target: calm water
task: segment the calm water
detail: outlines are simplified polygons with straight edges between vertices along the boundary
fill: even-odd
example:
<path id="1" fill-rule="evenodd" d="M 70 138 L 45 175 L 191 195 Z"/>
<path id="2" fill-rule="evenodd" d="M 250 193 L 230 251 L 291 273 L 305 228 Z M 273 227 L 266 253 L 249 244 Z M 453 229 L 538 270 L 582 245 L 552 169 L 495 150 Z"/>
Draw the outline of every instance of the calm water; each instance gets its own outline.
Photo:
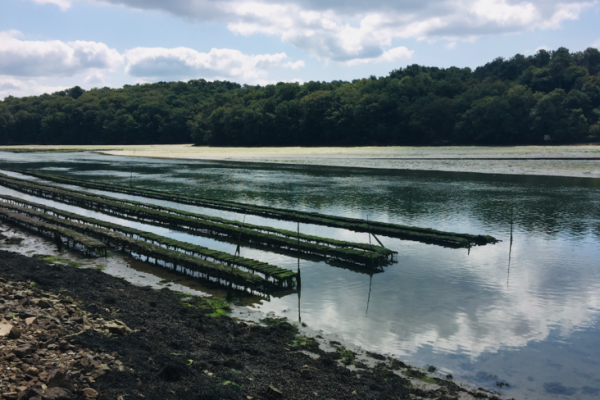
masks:
<path id="1" fill-rule="evenodd" d="M 385 246 L 398 251 L 398 263 L 386 268 L 384 272 L 372 275 L 315 260 L 301 259 L 302 291 L 254 304 L 264 312 L 270 311 L 338 335 L 367 349 L 393 354 L 418 366 L 433 365 L 459 379 L 522 399 L 594 399 L 600 396 L 600 180 L 592 179 L 329 168 L 240 163 L 132 159 L 83 153 L 55 154 L 20 154 L 0 153 L 0 167 L 16 167 L 112 183 L 128 184 L 179 193 L 413 225 L 450 231 L 489 234 L 501 239 L 501 243 L 470 249 L 452 249 L 384 237 L 380 237 Z M 115 218 L 110 220 L 233 253 L 235 245 Z M 298 260 L 288 255 L 245 247 L 241 254 L 295 270 Z M 301 224 L 301 232 L 368 243 L 368 234 Z M 149 200 L 154 203 L 242 220 L 243 215 Z M 295 229 L 296 224 L 247 216 L 245 221 Z M 57 207 L 76 210 L 91 216 L 98 214 L 55 203 Z M 514 221 L 512 249 L 509 241 L 511 215 Z M 496 380 L 510 383 L 510 388 L 497 389 Z M 136 197 L 107 193 L 116 197 Z"/>

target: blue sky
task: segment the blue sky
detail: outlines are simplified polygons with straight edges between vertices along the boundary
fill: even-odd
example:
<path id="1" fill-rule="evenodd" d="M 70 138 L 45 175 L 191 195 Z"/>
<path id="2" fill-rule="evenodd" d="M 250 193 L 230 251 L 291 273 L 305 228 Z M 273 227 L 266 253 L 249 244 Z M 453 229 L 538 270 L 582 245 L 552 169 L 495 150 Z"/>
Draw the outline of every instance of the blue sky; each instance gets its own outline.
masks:
<path id="1" fill-rule="evenodd" d="M 251 84 L 266 84 L 280 81 L 341 80 L 387 75 L 391 70 L 413 64 L 444 67 L 453 66 L 474 68 L 499 56 L 510 57 L 517 53 L 528 55 L 540 48 L 555 49 L 563 45 L 573 51 L 600 46 L 600 2 L 573 0 L 395 0 L 301 0 L 284 2 L 276 0 L 2 0 L 0 7 L 0 98 L 52 92 L 77 85 L 87 89 L 93 87 L 120 87 L 125 84 L 205 78 L 209 80 L 222 79 Z"/>

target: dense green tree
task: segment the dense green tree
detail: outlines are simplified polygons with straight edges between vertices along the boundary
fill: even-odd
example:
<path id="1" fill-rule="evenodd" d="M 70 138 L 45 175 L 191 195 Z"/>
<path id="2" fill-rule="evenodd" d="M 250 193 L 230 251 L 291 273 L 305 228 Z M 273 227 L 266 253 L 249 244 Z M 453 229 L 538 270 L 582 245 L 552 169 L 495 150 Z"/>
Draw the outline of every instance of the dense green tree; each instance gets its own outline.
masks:
<path id="1" fill-rule="evenodd" d="M 600 52 L 592 47 L 574 54 L 564 47 L 554 51 L 540 50 L 532 56 L 516 55 L 508 59 L 498 58 L 474 70 L 467 68 L 442 68 L 413 65 L 393 70 L 388 76 L 343 81 L 295 83 L 282 83 L 263 86 L 241 85 L 231 82 L 196 80 L 185 82 L 159 82 L 154 84 L 126 85 L 120 89 L 96 88 L 86 91 L 77 86 L 60 92 L 22 98 L 8 97 L 0 102 L 0 144 L 85 144 L 183 143 L 190 142 L 218 146 L 331 146 L 426 144 L 485 144 L 494 145 L 542 143 L 547 134 L 558 144 L 600 139 Z"/>

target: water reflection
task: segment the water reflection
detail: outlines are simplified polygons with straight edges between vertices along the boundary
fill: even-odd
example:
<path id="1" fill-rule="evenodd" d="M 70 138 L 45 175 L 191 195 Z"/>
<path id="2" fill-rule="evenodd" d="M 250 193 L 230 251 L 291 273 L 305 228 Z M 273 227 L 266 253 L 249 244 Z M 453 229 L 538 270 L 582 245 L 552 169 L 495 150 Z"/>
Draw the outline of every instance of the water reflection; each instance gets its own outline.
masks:
<path id="1" fill-rule="evenodd" d="M 398 253 L 398 264 L 386 267 L 382 273 L 365 275 L 349 269 L 335 268 L 318 260 L 249 247 L 240 247 L 242 255 L 302 272 L 302 291 L 260 302 L 261 308 L 305 323 L 314 328 L 338 334 L 371 350 L 393 353 L 419 365 L 431 364 L 456 377 L 518 397 L 534 399 L 559 398 L 566 393 L 574 393 L 573 398 L 592 399 L 600 383 L 597 371 L 600 364 L 600 262 L 600 179 L 560 178 L 407 171 L 392 171 L 157 160 L 137 160 L 72 153 L 36 155 L 36 162 L 20 164 L 31 169 L 53 168 L 55 173 L 74 175 L 108 183 L 133 181 L 134 186 L 163 190 L 184 195 L 194 195 L 332 214 L 453 231 L 490 234 L 504 240 L 493 246 L 475 247 L 465 251 L 365 234 L 302 224 L 303 233 L 369 243 L 372 238 Z M 167 230 L 159 233 L 183 240 L 192 240 L 234 254 L 239 243 L 222 243 Z M 293 230 L 300 228 L 298 223 L 249 217 L 243 221 Z M 204 210 L 196 207 L 178 206 L 182 209 L 243 220 L 243 215 Z M 12 164 L 26 161 L 23 154 L 6 157 Z M 510 382 L 510 388 L 494 386 L 500 380 Z M 286 309 L 298 310 L 298 315 L 281 313 Z"/>

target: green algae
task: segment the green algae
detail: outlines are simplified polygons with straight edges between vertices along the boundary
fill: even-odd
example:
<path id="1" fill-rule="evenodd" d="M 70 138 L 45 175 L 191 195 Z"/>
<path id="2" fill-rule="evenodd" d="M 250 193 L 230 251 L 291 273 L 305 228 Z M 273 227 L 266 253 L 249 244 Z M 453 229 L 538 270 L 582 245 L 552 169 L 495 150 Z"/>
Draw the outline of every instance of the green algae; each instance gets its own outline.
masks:
<path id="1" fill-rule="evenodd" d="M 218 317 L 227 316 L 232 311 L 230 303 L 225 299 L 217 297 L 206 297 L 192 296 L 188 294 L 180 292 L 175 292 L 176 295 L 180 297 L 181 303 L 188 307 L 192 307 L 201 310 L 210 317 Z"/>
<path id="2" fill-rule="evenodd" d="M 425 383 L 434 384 L 438 383 L 434 380 L 435 379 L 429 377 L 424 373 L 420 371 L 413 369 L 408 369 L 402 372 L 402 374 L 408 377 L 414 378 Z"/>
<path id="3" fill-rule="evenodd" d="M 61 258 L 55 257 L 55 256 L 39 254 L 34 254 L 32 257 L 45 261 L 52 264 L 64 264 L 75 267 L 80 267 L 84 265 L 83 263 Z"/>

